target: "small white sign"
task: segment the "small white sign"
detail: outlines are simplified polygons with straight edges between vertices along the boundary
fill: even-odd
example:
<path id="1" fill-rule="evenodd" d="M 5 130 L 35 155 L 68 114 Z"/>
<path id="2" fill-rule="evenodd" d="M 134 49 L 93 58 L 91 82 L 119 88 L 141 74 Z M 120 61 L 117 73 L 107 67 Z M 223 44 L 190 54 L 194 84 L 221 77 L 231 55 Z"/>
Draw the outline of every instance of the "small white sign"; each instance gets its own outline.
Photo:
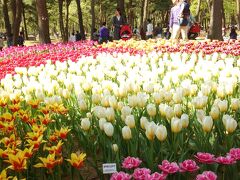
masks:
<path id="1" fill-rule="evenodd" d="M 103 174 L 111 174 L 117 172 L 116 163 L 106 163 L 102 165 L 103 169 Z"/>

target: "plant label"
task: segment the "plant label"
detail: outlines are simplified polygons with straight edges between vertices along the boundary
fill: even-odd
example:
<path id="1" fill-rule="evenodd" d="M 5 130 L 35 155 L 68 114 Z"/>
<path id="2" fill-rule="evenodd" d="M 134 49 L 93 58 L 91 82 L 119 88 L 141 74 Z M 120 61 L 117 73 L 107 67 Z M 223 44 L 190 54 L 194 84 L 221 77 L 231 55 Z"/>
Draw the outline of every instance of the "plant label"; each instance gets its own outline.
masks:
<path id="1" fill-rule="evenodd" d="M 111 174 L 117 172 L 116 163 L 106 163 L 102 165 L 103 169 L 103 174 Z"/>

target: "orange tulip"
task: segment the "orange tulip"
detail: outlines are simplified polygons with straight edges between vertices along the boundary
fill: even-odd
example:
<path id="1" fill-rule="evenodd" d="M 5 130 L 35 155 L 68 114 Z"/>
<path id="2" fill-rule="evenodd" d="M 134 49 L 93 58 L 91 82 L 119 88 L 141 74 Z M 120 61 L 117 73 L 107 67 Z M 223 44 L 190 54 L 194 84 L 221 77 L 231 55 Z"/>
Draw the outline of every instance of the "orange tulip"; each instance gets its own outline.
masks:
<path id="1" fill-rule="evenodd" d="M 29 112 L 23 110 L 19 110 L 18 114 L 20 119 L 24 122 L 28 123 L 27 122 L 29 121 L 30 117 Z"/>
<path id="2" fill-rule="evenodd" d="M 0 98 L 0 107 L 5 107 L 6 106 L 8 102 L 8 98 Z"/>
<path id="3" fill-rule="evenodd" d="M 77 153 L 72 153 L 71 155 L 71 159 L 67 159 L 68 162 L 74 167 L 78 169 L 80 169 L 83 165 L 84 160 L 86 159 L 86 155 L 85 153 L 81 153 L 80 155 L 75 154 Z"/>
<path id="4" fill-rule="evenodd" d="M 58 139 L 58 135 L 57 137 L 54 133 L 53 135 L 50 135 L 49 140 L 49 141 L 54 142 L 56 142 Z"/>
<path id="5" fill-rule="evenodd" d="M 20 109 L 20 103 L 16 103 L 18 104 L 13 104 L 8 106 L 9 109 L 14 113 L 14 112 L 18 112 Z"/>
<path id="6" fill-rule="evenodd" d="M 50 155 L 51 154 L 61 155 L 62 151 L 62 145 L 64 144 L 61 139 L 56 146 L 47 147 L 45 148 L 48 152 L 49 150 Z"/>
<path id="7" fill-rule="evenodd" d="M 3 159 L 7 159 L 9 154 L 16 154 L 16 151 L 12 149 L 8 148 L 4 150 L 0 149 L 0 157 Z"/>
<path id="8" fill-rule="evenodd" d="M 52 117 L 48 114 L 44 115 L 46 116 L 39 116 L 40 120 L 41 121 L 43 125 L 48 125 L 49 123 L 54 122 L 54 120 L 50 118 Z"/>
<path id="9" fill-rule="evenodd" d="M 15 99 L 11 99 L 11 102 L 14 104 L 18 104 L 21 100 L 21 99 L 20 95 L 17 95 L 13 98 Z"/>
<path id="10" fill-rule="evenodd" d="M 14 116 L 11 114 L 7 112 L 5 113 L 3 113 L 0 117 L 0 121 L 5 121 L 10 122 L 14 120 Z"/>
<path id="11" fill-rule="evenodd" d="M 61 157 L 58 159 L 57 160 L 55 154 L 50 154 L 46 157 L 48 158 L 44 158 L 40 157 L 39 158 L 41 161 L 42 162 L 35 165 L 34 166 L 34 167 L 39 168 L 46 168 L 50 170 L 51 170 L 57 165 L 61 164 L 62 162 L 62 157 Z"/>
<path id="12" fill-rule="evenodd" d="M 42 113 L 46 115 L 47 114 L 50 112 L 50 107 L 47 105 L 46 107 L 42 107 L 40 110 Z"/>
<path id="13" fill-rule="evenodd" d="M 41 144 L 47 142 L 43 140 L 43 135 L 39 136 L 37 139 L 31 140 L 33 139 L 28 139 L 27 142 L 29 143 L 26 145 L 30 147 L 33 146 L 33 150 L 35 151 L 38 150 Z"/>
<path id="14" fill-rule="evenodd" d="M 1 142 L 6 146 L 4 147 L 15 147 L 19 145 L 20 143 L 21 145 L 21 141 L 16 139 L 15 135 L 13 134 L 9 137 L 11 138 L 5 137 L 0 141 Z"/>
<path id="15" fill-rule="evenodd" d="M 24 152 L 24 156 L 27 158 L 31 158 L 33 154 L 33 150 L 34 146 L 29 147 L 31 148 L 25 148 L 23 152 Z"/>
<path id="16" fill-rule="evenodd" d="M 20 172 L 26 169 L 27 169 L 27 159 L 26 161 L 27 157 L 26 159 L 25 154 L 23 151 L 20 150 L 16 153 L 18 154 L 9 154 L 8 156 L 8 160 L 3 160 L 6 162 L 10 164 L 11 164 L 8 168 L 18 172 Z"/>
<path id="17" fill-rule="evenodd" d="M 68 132 L 72 130 L 67 128 L 69 127 L 65 128 L 61 128 L 60 130 L 55 130 L 55 134 L 62 139 L 66 139 Z"/>
<path id="18" fill-rule="evenodd" d="M 34 109 L 38 108 L 38 106 L 40 103 L 40 101 L 38 100 L 29 100 L 27 103 Z"/>

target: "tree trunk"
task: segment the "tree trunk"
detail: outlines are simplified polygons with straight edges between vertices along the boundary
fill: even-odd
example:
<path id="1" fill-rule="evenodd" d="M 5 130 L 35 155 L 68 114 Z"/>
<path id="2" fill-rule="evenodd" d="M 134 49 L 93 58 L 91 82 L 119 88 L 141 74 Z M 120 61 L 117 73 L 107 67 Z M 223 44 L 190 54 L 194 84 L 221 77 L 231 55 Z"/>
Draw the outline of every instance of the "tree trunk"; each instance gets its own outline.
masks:
<path id="1" fill-rule="evenodd" d="M 25 34 L 24 32 L 25 36 L 25 39 L 28 40 L 29 38 L 28 37 L 28 33 L 26 21 L 25 10 L 25 5 L 23 2 L 23 10 L 22 8 L 23 13 L 22 11 L 23 16 L 24 30 Z"/>
<path id="2" fill-rule="evenodd" d="M 83 27 L 83 22 L 82 13 L 81 4 L 80 0 L 76 0 L 77 5 L 78 15 L 79 27 L 82 39 L 85 40 L 86 39 L 85 34 L 84 25 Z"/>
<path id="3" fill-rule="evenodd" d="M 222 33 L 222 19 L 223 15 L 221 10 L 223 5 L 223 0 L 213 0 L 212 3 L 211 13 L 210 22 L 210 28 L 208 36 L 209 39 L 214 40 L 223 40 Z"/>
<path id="4" fill-rule="evenodd" d="M 197 9 L 196 10 L 196 14 L 195 18 L 197 22 L 200 22 L 200 17 L 199 19 L 201 5 L 202 0 L 198 0 Z"/>
<path id="5" fill-rule="evenodd" d="M 95 0 L 91 0 L 91 14 L 92 18 L 91 27 L 91 40 L 93 40 L 93 35 L 95 27 Z"/>
<path id="6" fill-rule="evenodd" d="M 237 17 L 236 20 L 237 18 L 238 27 L 239 31 L 240 29 L 240 0 L 236 0 L 237 8 Z"/>
<path id="7" fill-rule="evenodd" d="M 117 6 L 120 10 L 122 18 L 123 17 L 125 23 L 127 19 L 126 17 L 125 6 L 125 0 L 118 0 L 117 2 Z"/>
<path id="8" fill-rule="evenodd" d="M 147 26 L 146 28 L 147 24 L 147 17 L 148 19 L 147 15 L 148 5 L 148 0 L 144 0 L 143 14 L 143 27 L 145 32 L 146 30 Z"/>
<path id="9" fill-rule="evenodd" d="M 63 0 L 58 0 L 58 4 L 59 16 L 59 22 L 61 37 L 64 42 L 65 37 L 64 39 L 65 35 L 64 23 L 63 16 Z"/>
<path id="10" fill-rule="evenodd" d="M 131 27 L 134 27 L 134 17 L 133 4 L 132 5 L 133 1 L 131 0 L 129 0 L 129 25 L 130 23 Z"/>
<path id="11" fill-rule="evenodd" d="M 13 45 L 17 45 L 18 43 L 18 39 L 19 35 L 20 27 L 22 16 L 22 0 L 12 0 L 12 5 L 13 21 Z"/>
<path id="12" fill-rule="evenodd" d="M 209 13 L 211 13 L 211 8 L 214 0 L 205 0 L 207 1 L 207 5 Z"/>
<path id="13" fill-rule="evenodd" d="M 36 5 L 38 17 L 39 34 L 39 39 L 40 43 L 45 44 L 47 43 L 51 43 L 49 32 L 49 20 L 48 13 L 47 9 L 46 0 L 36 0 Z"/>
<path id="14" fill-rule="evenodd" d="M 66 10 L 65 25 L 65 31 L 64 38 L 64 42 L 67 42 L 68 41 L 69 33 L 69 7 L 71 3 L 71 0 L 66 0 L 66 5 L 65 3 Z"/>
<path id="15" fill-rule="evenodd" d="M 222 13 L 222 17 L 223 27 L 226 28 L 226 21 L 225 12 L 223 4 L 221 9 Z"/>
<path id="16" fill-rule="evenodd" d="M 6 32 L 8 37 L 11 35 L 12 31 L 10 22 L 9 18 L 8 9 L 8 4 L 7 6 L 8 0 L 3 0 L 1 1 L 3 5 L 2 4 L 3 11 L 4 21 Z"/>
<path id="17" fill-rule="evenodd" d="M 142 27 L 143 26 L 143 22 L 144 10 L 144 4 L 145 0 L 141 0 L 141 13 L 140 26 Z"/>

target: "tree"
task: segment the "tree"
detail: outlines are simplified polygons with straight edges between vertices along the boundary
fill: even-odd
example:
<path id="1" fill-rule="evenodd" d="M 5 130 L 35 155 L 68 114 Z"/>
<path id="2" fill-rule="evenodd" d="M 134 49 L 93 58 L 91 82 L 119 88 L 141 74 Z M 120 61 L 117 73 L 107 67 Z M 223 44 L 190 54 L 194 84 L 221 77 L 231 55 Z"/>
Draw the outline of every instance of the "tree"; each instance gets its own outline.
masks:
<path id="1" fill-rule="evenodd" d="M 78 17 L 79 27 L 82 39 L 85 40 L 86 39 L 85 34 L 85 32 L 83 24 L 82 11 L 81 4 L 81 0 L 76 0 L 77 5 Z"/>
<path id="2" fill-rule="evenodd" d="M 8 3 L 7 5 L 8 1 L 9 0 L 1 0 L 2 4 L 3 4 L 2 7 L 3 11 L 4 21 L 6 32 L 8 37 L 11 35 L 12 31 L 12 30 L 9 18 L 8 9 Z"/>
<path id="3" fill-rule="evenodd" d="M 208 38 L 212 40 L 223 40 L 222 33 L 222 19 L 223 15 L 221 10 L 223 5 L 223 0 L 213 0 L 212 3 L 211 12 L 210 23 L 210 27 L 209 31 Z"/>
<path id="4" fill-rule="evenodd" d="M 36 5 L 38 17 L 39 36 L 39 39 L 40 43 L 44 44 L 47 43 L 51 43 L 49 32 L 49 20 L 48 13 L 47 9 L 46 0 L 36 0 Z"/>
<path id="5" fill-rule="evenodd" d="M 122 16 L 124 20 L 125 21 L 126 21 L 126 17 L 125 6 L 125 1 L 123 0 L 117 0 L 117 6 L 120 10 Z"/>
<path id="6" fill-rule="evenodd" d="M 91 0 L 91 13 L 92 17 L 91 30 L 91 39 L 93 39 L 93 35 L 95 27 L 95 0 Z"/>
<path id="7" fill-rule="evenodd" d="M 201 1 L 203 0 L 198 0 L 198 2 L 196 12 L 196 16 L 195 17 L 196 21 L 198 21 L 199 23 L 200 20 L 199 16 L 200 14 Z"/>
<path id="8" fill-rule="evenodd" d="M 237 18 L 238 28 L 240 31 L 240 0 L 236 0 L 237 8 Z"/>
<path id="9" fill-rule="evenodd" d="M 25 33 L 24 32 L 25 36 L 25 37 L 28 41 L 28 36 L 27 25 L 26 21 L 25 8 L 25 3 L 23 3 L 22 10 L 23 21 L 24 25 L 24 29 Z"/>

